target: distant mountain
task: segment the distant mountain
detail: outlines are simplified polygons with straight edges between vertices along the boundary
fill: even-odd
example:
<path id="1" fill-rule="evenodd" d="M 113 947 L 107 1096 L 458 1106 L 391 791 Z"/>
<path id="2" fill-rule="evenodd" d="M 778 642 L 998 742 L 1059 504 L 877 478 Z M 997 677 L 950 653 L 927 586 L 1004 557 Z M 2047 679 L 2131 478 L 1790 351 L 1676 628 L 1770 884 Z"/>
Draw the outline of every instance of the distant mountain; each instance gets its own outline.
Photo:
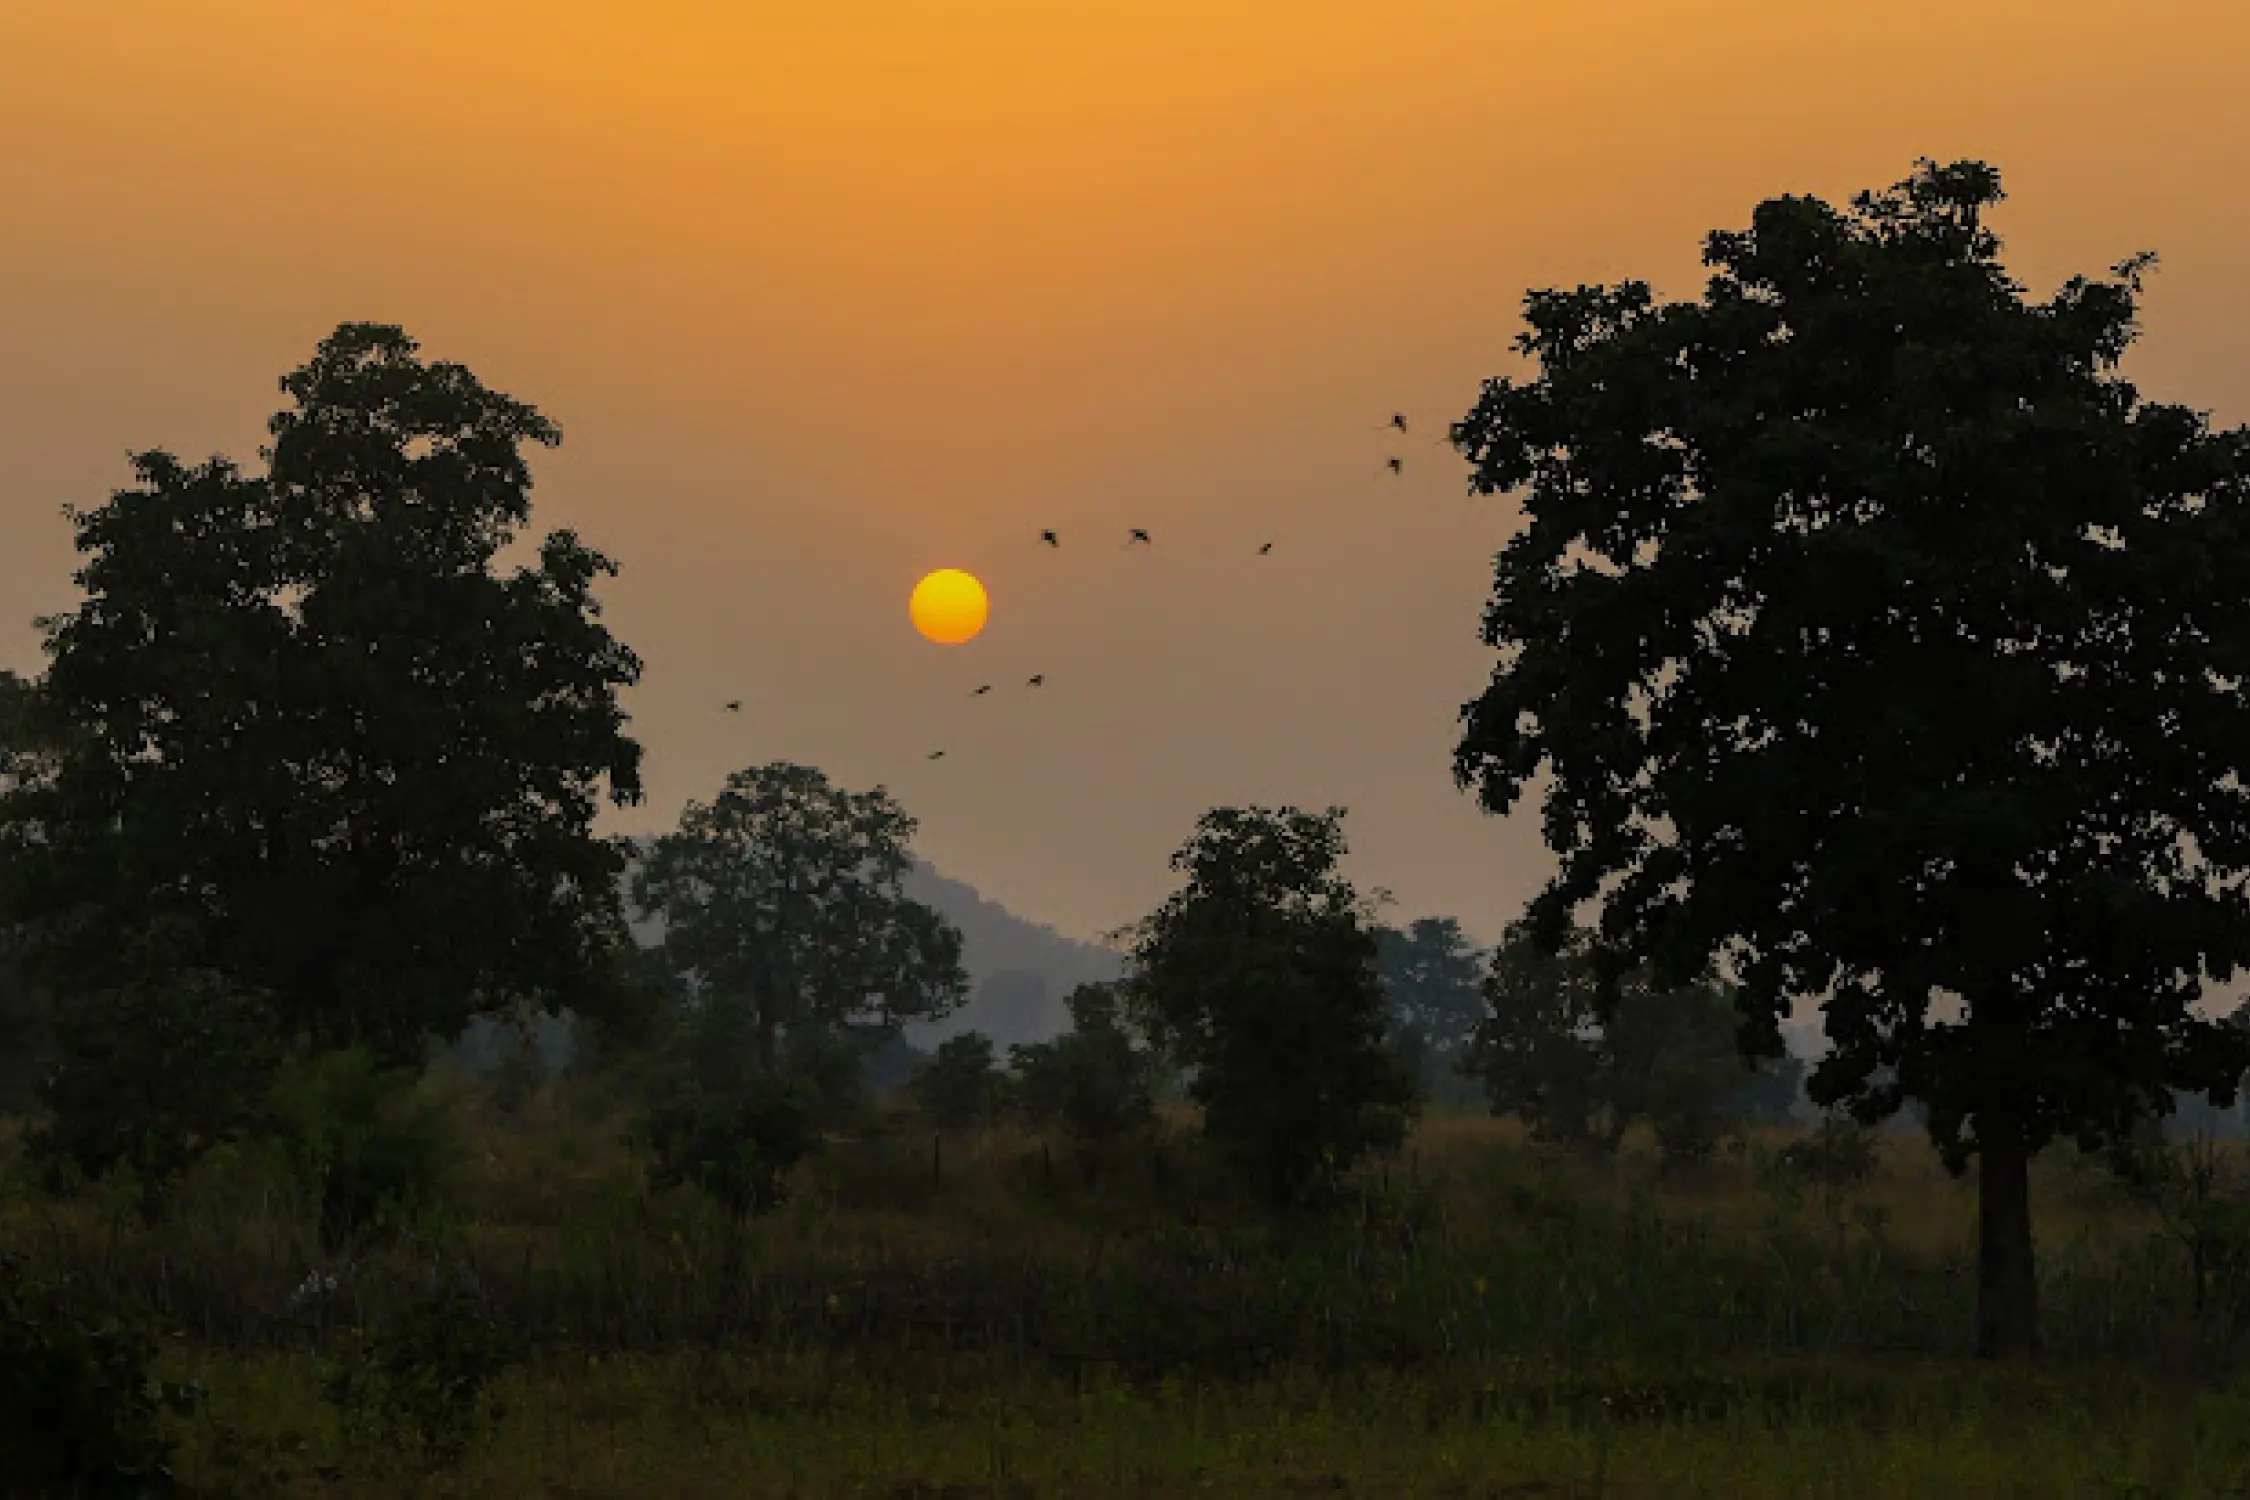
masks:
<path id="1" fill-rule="evenodd" d="M 963 934 L 963 965 L 969 977 L 972 997 L 959 1011 L 939 1022 L 906 1026 L 905 1039 L 923 1050 L 964 1031 L 976 1030 L 990 1037 L 1004 1051 L 1008 1045 L 1051 1039 L 1069 1028 L 1063 998 L 1078 985 L 1117 978 L 1123 971 L 1123 957 L 1111 950 L 1072 939 L 989 900 L 968 883 L 945 876 L 926 863 L 917 863 L 902 882 L 903 893 L 940 913 Z M 497 1056 L 507 1036 L 498 1028 L 481 1020 L 473 1024 L 463 1050 L 464 1057 L 482 1065 Z M 538 1028 L 542 1050 L 553 1065 L 570 1055 L 570 1025 L 565 1021 L 547 1020 Z M 634 939 L 645 946 L 662 939 L 662 922 L 652 919 L 630 923 Z M 633 842 L 644 851 L 652 841 L 643 837 Z"/>
<path id="2" fill-rule="evenodd" d="M 971 885 L 943 875 L 927 864 L 918 864 L 902 883 L 906 895 L 936 910 L 963 933 L 963 962 L 973 987 L 970 1002 L 943 1021 L 904 1028 L 908 1040 L 924 1048 L 967 1030 L 980 1031 L 1002 1046 L 1050 1039 L 1069 1028 L 1063 997 L 1080 984 L 1109 981 L 1123 973 L 1123 957 L 1113 950 L 1074 940 L 987 899 Z"/>

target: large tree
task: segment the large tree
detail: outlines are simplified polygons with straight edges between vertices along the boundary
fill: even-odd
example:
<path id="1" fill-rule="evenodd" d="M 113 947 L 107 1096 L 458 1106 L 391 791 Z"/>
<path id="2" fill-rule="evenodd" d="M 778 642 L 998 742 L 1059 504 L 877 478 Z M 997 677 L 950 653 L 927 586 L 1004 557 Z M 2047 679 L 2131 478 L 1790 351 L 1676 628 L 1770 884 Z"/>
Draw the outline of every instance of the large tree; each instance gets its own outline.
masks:
<path id="1" fill-rule="evenodd" d="M 135 457 L 138 484 L 74 520 L 84 603 L 43 623 L 50 662 L 37 696 L 60 741 L 47 766 L 0 793 L 9 867 L 4 916 L 36 933 L 38 964 L 63 998 L 137 985 L 125 936 L 164 925 L 167 951 L 186 969 L 222 973 L 271 997 L 286 1031 L 325 1046 L 360 1042 L 389 1060 L 417 1060 L 430 1033 L 454 1037 L 476 1011 L 598 1002 L 623 939 L 616 884 L 623 853 L 590 831 L 600 800 L 637 801 L 640 748 L 625 735 L 617 691 L 637 679 L 640 664 L 599 622 L 593 583 L 615 568 L 566 530 L 546 535 L 531 562 L 503 574 L 494 564 L 530 515 L 526 444 L 555 445 L 559 431 L 531 407 L 490 390 L 459 364 L 424 362 L 397 327 L 344 324 L 280 385 L 293 404 L 272 419 L 263 475 L 218 458 L 193 467 L 162 451 Z"/>
<path id="2" fill-rule="evenodd" d="M 877 1036 L 908 1020 L 935 1020 L 958 1008 L 967 994 L 959 931 L 937 913 L 901 893 L 916 823 L 881 786 L 860 794 L 836 786 L 816 767 L 780 762 L 733 773 L 713 803 L 689 802 L 676 831 L 656 839 L 632 877 L 632 902 L 641 913 L 662 918 L 664 960 L 696 989 L 745 1008 L 759 1067 L 771 1073 L 780 1062 L 779 1040 L 794 1029 L 818 1028 Z"/>
<path id="3" fill-rule="evenodd" d="M 1504 654 L 1484 694 L 1466 707 L 1455 771 L 1502 813 L 1546 769 L 1545 837 L 1562 862 L 1529 913 L 1546 946 L 1558 945 L 1578 905 L 1600 900 L 1604 983 L 1645 960 L 1675 983 L 1720 960 L 1740 978 L 1744 1046 L 1771 1056 L 1793 999 L 1822 996 L 1831 1048 L 1808 1091 L 1872 1123 L 1916 1099 L 1949 1166 L 1980 1162 L 1979 1349 L 1998 1356 L 2037 1348 L 2037 1296 L 2026 1165 L 2058 1133 L 2099 1145 L 2167 1106 L 2171 1087 L 2231 1099 L 2250 1047 L 2195 1007 L 2206 969 L 2223 979 L 2250 953 L 2250 794 L 2237 773 L 2250 733 L 2250 604 L 2235 574 L 2249 537 L 2250 432 L 2214 430 L 2201 412 L 2144 401 L 2116 369 L 2133 336 L 2145 256 L 2033 302 L 2004 272 L 1984 212 L 2002 198 L 1998 173 L 1979 163 L 1923 163 L 1909 180 L 1838 209 L 1808 196 L 1761 203 L 1748 230 L 1710 235 L 1702 300 L 1660 304 L 1644 282 L 1530 293 L 1520 350 L 1538 363 L 1535 379 L 1493 379 L 1452 434 L 1481 493 L 1522 492 L 1529 525 L 1500 554 L 1483 636 Z"/>
<path id="4" fill-rule="evenodd" d="M 1133 974 L 1126 995 L 1152 1038 L 1194 1073 L 1188 1094 L 1203 1107 L 1205 1133 L 1247 1169 L 1276 1204 L 1298 1204 L 1370 1150 L 1395 1148 L 1419 1103 L 1417 1081 L 1385 1042 L 1386 998 L 1377 973 L 1373 909 L 1336 869 L 1345 849 L 1339 808 L 1320 813 L 1254 807 L 1212 809 L 1171 861 L 1187 883 L 1130 931 Z"/>

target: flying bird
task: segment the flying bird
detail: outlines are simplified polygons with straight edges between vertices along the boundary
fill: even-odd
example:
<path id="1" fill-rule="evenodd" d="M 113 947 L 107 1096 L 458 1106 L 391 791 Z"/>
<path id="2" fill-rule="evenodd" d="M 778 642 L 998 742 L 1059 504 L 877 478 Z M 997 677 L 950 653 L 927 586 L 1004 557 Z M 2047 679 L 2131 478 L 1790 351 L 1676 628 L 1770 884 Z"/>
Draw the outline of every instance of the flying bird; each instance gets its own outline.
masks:
<path id="1" fill-rule="evenodd" d="M 741 709 L 742 705 L 740 700 L 731 700 L 724 704 L 724 709 L 729 712 L 739 713 Z"/>
<path id="2" fill-rule="evenodd" d="M 1394 413 L 1387 426 L 1403 433 L 1409 429 L 1407 419 L 1403 413 Z"/>
<path id="3" fill-rule="evenodd" d="M 1045 544 L 1051 547 L 1059 548 L 1059 537 L 1054 530 L 1041 530 L 1040 540 Z"/>
<path id="4" fill-rule="evenodd" d="M 1387 459 L 1387 467 L 1394 475 L 1402 472 L 1403 460 L 1395 456 Z"/>
<path id="5" fill-rule="evenodd" d="M 1044 680 L 1043 674 L 1035 674 L 1028 679 L 1028 686 L 1035 688 L 1042 687 Z"/>
<path id="6" fill-rule="evenodd" d="M 926 759 L 933 762 L 943 758 L 946 752 L 942 749 L 929 753 Z"/>
<path id="7" fill-rule="evenodd" d="M 992 689 L 991 683 L 979 686 L 973 690 L 972 696 L 981 696 L 989 693 Z"/>
<path id="8" fill-rule="evenodd" d="M 1135 528 L 1130 531 L 1127 547 L 1136 544 L 1151 544 L 1150 534 L 1146 529 Z"/>
<path id="9" fill-rule="evenodd" d="M 1262 556 L 1270 554 L 1274 546 L 1274 542 L 1268 541 L 1259 547 L 1258 551 L 1258 555 Z"/>

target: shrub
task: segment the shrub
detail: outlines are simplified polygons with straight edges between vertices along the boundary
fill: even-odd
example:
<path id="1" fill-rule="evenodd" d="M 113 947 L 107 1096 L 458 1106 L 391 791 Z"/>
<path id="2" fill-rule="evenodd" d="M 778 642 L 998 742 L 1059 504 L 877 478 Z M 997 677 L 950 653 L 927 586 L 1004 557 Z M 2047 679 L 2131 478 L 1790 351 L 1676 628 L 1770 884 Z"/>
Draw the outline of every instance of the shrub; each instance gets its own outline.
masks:
<path id="1" fill-rule="evenodd" d="M 1085 985 L 1065 1000 L 1075 1023 L 1071 1031 L 1050 1042 L 1020 1045 L 1009 1049 L 1018 1100 L 1026 1117 L 1035 1124 L 1059 1123 L 1079 1140 L 1090 1143 L 1113 1140 L 1154 1122 L 1155 1059 L 1149 1049 L 1136 1045 L 1119 1020 L 1117 988 L 1110 985 Z"/>
<path id="2" fill-rule="evenodd" d="M 170 1465 L 174 1443 L 161 1426 L 165 1411 L 186 1415 L 200 1404 L 203 1393 L 193 1385 L 154 1381 L 148 1372 L 155 1344 L 144 1330 L 111 1317 L 89 1317 L 75 1305 L 69 1280 L 35 1280 L 16 1255 L 0 1251 L 0 1455 L 5 1455 L 6 1474 L 0 1492 L 19 1496 L 154 1497 L 179 1493 Z"/>
<path id="3" fill-rule="evenodd" d="M 710 1193 L 738 1221 L 775 1207 L 784 1199 L 789 1173 L 818 1146 L 814 1102 L 803 1084 L 758 1080 L 729 1091 L 689 1090 L 648 1112 L 641 1129 L 650 1154 L 649 1185 L 654 1190 L 690 1184 Z"/>
<path id="4" fill-rule="evenodd" d="M 411 1072 L 379 1068 L 370 1052 L 356 1048 L 291 1061 L 283 1069 L 273 1088 L 273 1110 L 282 1150 L 295 1176 L 318 1205 L 320 1239 L 325 1254 L 336 1255 L 444 1201 L 462 1153 L 461 1130 L 448 1100 L 421 1092 Z"/>
<path id="5" fill-rule="evenodd" d="M 342 1350 L 323 1385 L 323 1397 L 339 1409 L 346 1447 L 361 1459 L 402 1458 L 425 1474 L 458 1465 L 505 1411 L 487 1392 L 494 1379 L 526 1356 L 526 1341 L 496 1311 L 468 1274 L 442 1271 L 435 1285 L 391 1320 L 363 1332 Z"/>
<path id="6" fill-rule="evenodd" d="M 1783 1148 L 1778 1158 L 1781 1165 L 1800 1179 L 1831 1187 L 1848 1187 L 1870 1180 L 1879 1166 L 1874 1132 L 1846 1116 L 1831 1114 L 1824 1117 L 1814 1133 Z"/>
<path id="7" fill-rule="evenodd" d="M 1000 1106 L 1005 1076 L 997 1065 L 992 1039 L 972 1030 L 945 1041 L 911 1079 L 907 1088 L 921 1114 L 940 1130 L 959 1130 L 992 1117 Z"/>

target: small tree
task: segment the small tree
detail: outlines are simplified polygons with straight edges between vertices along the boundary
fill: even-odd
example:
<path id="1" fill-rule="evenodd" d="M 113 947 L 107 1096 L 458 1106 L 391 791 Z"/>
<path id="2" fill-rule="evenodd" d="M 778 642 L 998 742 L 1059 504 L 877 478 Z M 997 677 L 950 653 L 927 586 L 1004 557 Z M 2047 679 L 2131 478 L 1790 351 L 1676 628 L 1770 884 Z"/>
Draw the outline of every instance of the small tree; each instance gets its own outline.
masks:
<path id="1" fill-rule="evenodd" d="M 663 918 L 663 957 L 698 993 L 739 1003 L 759 1065 L 769 1075 L 779 1069 L 782 1035 L 797 1027 L 865 1028 L 872 1037 L 901 1021 L 938 1019 L 958 1006 L 967 994 L 958 931 L 931 909 L 902 895 L 901 882 L 913 863 L 908 847 L 916 825 L 881 786 L 862 794 L 837 788 L 815 767 L 777 763 L 732 774 L 713 804 L 689 803 L 676 832 L 658 839 L 632 877 L 633 904 L 644 914 Z"/>
<path id="2" fill-rule="evenodd" d="M 650 1156 L 648 1183 L 654 1191 L 690 1184 L 711 1195 L 726 1211 L 735 1226 L 782 1203 L 791 1171 L 819 1147 L 814 1104 L 804 1087 L 768 1077 L 728 1090 L 690 1090 L 657 1106 L 644 1118 L 643 1129 Z"/>
<path id="3" fill-rule="evenodd" d="M 1188 882 L 1133 931 L 1131 994 L 1151 1033 L 1195 1071 L 1189 1095 L 1203 1106 L 1205 1133 L 1242 1164 L 1276 1204 L 1297 1204 L 1371 1150 L 1396 1148 L 1420 1101 L 1415 1081 L 1384 1042 L 1386 1000 L 1375 967 L 1376 947 L 1369 904 L 1335 871 L 1344 849 L 1340 808 L 1321 813 L 1252 807 L 1213 809 L 1171 861 Z"/>
<path id="4" fill-rule="evenodd" d="M 1001 1103 L 1006 1076 L 997 1065 L 993 1041 L 979 1032 L 971 1031 L 945 1040 L 909 1082 L 909 1090 L 921 1114 L 940 1130 L 960 1130 L 993 1117 Z"/>
<path id="5" fill-rule="evenodd" d="M 1049 1042 L 1014 1045 L 1009 1051 L 1019 1107 L 1033 1125 L 1060 1124 L 1074 1137 L 1089 1144 L 1113 1140 L 1153 1123 L 1156 1059 L 1152 1050 L 1135 1040 L 1125 1024 L 1119 983 L 1083 984 L 1065 998 L 1073 1028 Z"/>
<path id="6" fill-rule="evenodd" d="M 1731 990 L 1710 981 L 1660 989 L 1646 970 L 1621 977 L 1613 996 L 1605 998 L 1592 955 L 1592 935 L 1574 928 L 1553 954 L 1544 952 L 1526 925 L 1518 923 L 1492 956 L 1486 983 L 1488 1011 L 1466 1047 L 1462 1070 L 1483 1080 L 1494 1113 L 1519 1115 L 1539 1138 L 1612 1153 L 1636 1121 L 1653 1127 L 1666 1166 L 1690 1166 L 1707 1159 L 1745 1097 L 1745 1083 L 1757 1075 L 1735 1049 L 1736 1012 Z"/>
<path id="7" fill-rule="evenodd" d="M 341 1255 L 444 1203 L 465 1151 L 458 1123 L 447 1100 L 423 1092 L 414 1069 L 383 1067 L 369 1049 L 353 1048 L 288 1061 L 272 1085 L 272 1111 L 283 1156 L 315 1206 L 323 1254 Z"/>

